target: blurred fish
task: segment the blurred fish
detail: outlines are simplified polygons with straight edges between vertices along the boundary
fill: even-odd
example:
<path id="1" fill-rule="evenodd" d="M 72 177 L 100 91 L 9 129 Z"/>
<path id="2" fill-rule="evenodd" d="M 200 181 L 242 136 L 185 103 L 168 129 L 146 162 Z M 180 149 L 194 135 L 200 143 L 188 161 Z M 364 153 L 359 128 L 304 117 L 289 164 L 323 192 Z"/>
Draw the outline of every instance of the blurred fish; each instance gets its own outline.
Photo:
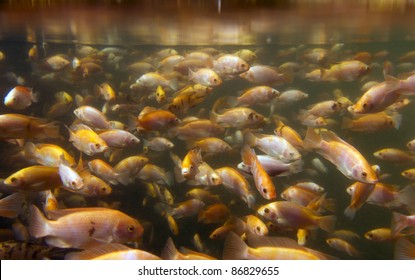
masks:
<path id="1" fill-rule="evenodd" d="M 144 250 L 134 249 L 121 244 L 114 243 L 112 244 L 106 244 L 98 245 L 80 252 L 72 252 L 65 255 L 65 259 L 70 260 L 159 260 L 161 259 L 157 256 Z"/>
<path id="2" fill-rule="evenodd" d="M 72 96 L 68 93 L 64 91 L 60 91 L 55 93 L 54 97 L 55 99 L 53 103 L 51 104 L 47 104 L 45 105 L 43 110 L 45 117 L 50 118 L 55 118 L 60 117 L 64 115 L 69 111 L 72 106 L 73 102 L 73 100 Z"/>
<path id="3" fill-rule="evenodd" d="M 26 87 L 22 86 L 17 86 L 8 92 L 4 99 L 4 103 L 6 106 L 11 108 L 15 110 L 21 110 L 25 109 L 30 106 L 33 102 L 37 103 L 38 101 L 38 94 L 33 92 L 33 89 L 31 88 Z"/>
<path id="4" fill-rule="evenodd" d="M 395 242 L 394 255 L 394 259 L 399 260 L 414 260 L 415 258 L 415 244 L 411 242 L 404 238 L 400 238 Z"/>
<path id="5" fill-rule="evenodd" d="M 249 81 L 253 83 L 265 85 L 277 85 L 285 83 L 293 83 L 293 74 L 291 69 L 279 69 L 275 68 L 265 65 L 254 65 L 249 68 L 249 70 L 244 72 L 239 75 L 240 77 Z"/>
<path id="6" fill-rule="evenodd" d="M 348 242 L 342 239 L 338 238 L 330 238 L 326 239 L 326 241 L 329 246 L 337 250 L 345 253 L 353 257 L 358 257 L 360 254 L 358 250 L 352 245 Z"/>
<path id="7" fill-rule="evenodd" d="M 120 148 L 133 147 L 137 145 L 141 142 L 139 138 L 138 138 L 133 134 L 127 131 L 120 129 L 110 129 L 99 133 L 99 137 L 103 140 L 104 140 L 107 145 L 112 148 Z"/>
<path id="8" fill-rule="evenodd" d="M 167 139 L 162 137 L 154 137 L 150 139 L 144 139 L 143 141 L 144 143 L 143 148 L 144 152 L 152 152 L 150 151 L 161 152 L 166 151 L 171 149 L 174 147 L 174 143 Z"/>
<path id="9" fill-rule="evenodd" d="M 199 149 L 192 149 L 187 152 L 181 163 L 181 174 L 186 178 L 194 178 L 195 176 L 198 172 L 198 168 L 201 163 L 202 165 L 202 161 L 201 150 Z"/>
<path id="10" fill-rule="evenodd" d="M 23 211 L 23 207 L 25 203 L 26 199 L 24 194 L 22 193 L 14 193 L 4 198 L 0 199 L 0 217 L 13 218 L 15 218 L 20 215 Z"/>
<path id="11" fill-rule="evenodd" d="M 171 238 L 169 237 L 161 253 L 161 258 L 167 260 L 210 260 L 214 259 L 214 258 L 208 255 L 190 250 L 183 247 L 180 248 L 180 251 L 176 248 Z"/>
<path id="12" fill-rule="evenodd" d="M 159 110 L 152 107 L 145 107 L 140 113 L 137 119 L 134 123 L 138 130 L 152 131 L 155 130 L 163 130 L 170 127 L 170 128 L 179 124 L 180 122 L 176 115 L 168 111 L 164 110 Z"/>
<path id="13" fill-rule="evenodd" d="M 360 152 L 355 148 L 341 139 L 331 131 L 320 131 L 321 134 L 317 134 L 312 128 L 308 128 L 304 142 L 305 146 L 313 149 L 317 149 L 318 153 L 335 165 L 337 169 L 343 173 L 347 177 L 362 182 L 372 184 L 377 182 L 377 176 L 369 164 Z"/>
<path id="14" fill-rule="evenodd" d="M 95 108 L 90 106 L 81 106 L 74 110 L 74 114 L 85 124 L 92 127 L 100 129 L 109 129 L 110 125 L 106 117 L 102 112 Z"/>
<path id="15" fill-rule="evenodd" d="M 33 117 L 17 114 L 2 114 L 0 117 L 0 139 L 17 139 L 22 138 L 27 139 L 31 138 L 35 139 L 42 140 L 49 138 L 61 138 L 59 130 L 59 126 L 57 122 L 53 121 L 49 121 L 45 119 Z"/>
<path id="16" fill-rule="evenodd" d="M 46 237 L 46 243 L 53 246 L 63 248 L 85 248 L 104 243 L 120 243 L 137 240 L 143 235 L 143 228 L 138 221 L 119 211 L 103 208 L 75 208 L 64 210 L 59 210 L 54 213 L 53 220 L 47 220 L 36 206 L 30 206 L 29 232 L 34 238 Z"/>
<path id="17" fill-rule="evenodd" d="M 69 142 L 72 142 L 73 146 L 79 150 L 87 155 L 92 155 L 105 152 L 108 148 L 108 146 L 103 139 L 100 138 L 98 134 L 94 132 L 91 128 L 83 124 L 79 124 L 68 129 L 70 135 Z"/>
<path id="18" fill-rule="evenodd" d="M 206 224 L 217 223 L 221 223 L 226 221 L 229 216 L 230 213 L 228 207 L 222 203 L 216 203 L 206 207 L 206 208 L 199 212 L 198 217 L 198 222 L 201 222 Z"/>
<path id="19" fill-rule="evenodd" d="M 34 260 L 57 259 L 62 259 L 65 253 L 60 250 L 56 248 L 50 246 L 37 244 L 33 243 L 22 242 L 10 240 L 5 242 L 0 243 L 0 259 L 5 260 Z"/>

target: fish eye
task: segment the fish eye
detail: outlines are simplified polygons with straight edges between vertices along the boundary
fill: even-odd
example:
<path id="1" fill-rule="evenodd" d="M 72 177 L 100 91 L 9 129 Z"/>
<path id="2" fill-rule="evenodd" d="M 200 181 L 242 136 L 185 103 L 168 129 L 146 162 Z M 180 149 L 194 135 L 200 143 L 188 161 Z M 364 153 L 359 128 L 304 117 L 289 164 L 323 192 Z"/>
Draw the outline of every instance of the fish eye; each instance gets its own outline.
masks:
<path id="1" fill-rule="evenodd" d="M 17 178 L 16 177 L 12 177 L 11 180 L 12 184 L 13 183 L 17 182 Z"/>
<path id="2" fill-rule="evenodd" d="M 131 226 L 128 226 L 127 230 L 130 232 L 133 232 L 135 228 L 133 225 L 129 225 Z"/>
<path id="3" fill-rule="evenodd" d="M 100 148 L 100 144 L 98 143 L 96 143 L 95 146 L 96 148 Z"/>
<path id="4" fill-rule="evenodd" d="M 291 156 L 294 156 L 294 152 L 289 152 L 290 157 Z"/>
<path id="5" fill-rule="evenodd" d="M 192 171 L 194 167 L 193 166 L 192 164 L 190 167 L 190 168 Z"/>
<path id="6" fill-rule="evenodd" d="M 267 208 L 265 208 L 264 211 L 264 213 L 269 213 L 271 211 Z"/>
<path id="7" fill-rule="evenodd" d="M 241 65 L 242 68 L 245 68 L 246 66 L 243 62 Z"/>
<path id="8" fill-rule="evenodd" d="M 368 238 L 372 239 L 373 238 L 373 234 L 372 233 L 368 233 L 366 234 Z"/>
<path id="9" fill-rule="evenodd" d="M 362 177 L 366 177 L 367 175 L 367 173 L 365 172 L 363 172 L 361 173 Z"/>
<path id="10" fill-rule="evenodd" d="M 76 185 L 76 182 L 75 181 L 71 181 L 71 185 L 74 186 Z"/>
<path id="11" fill-rule="evenodd" d="M 267 189 L 264 188 L 262 189 L 263 193 L 267 193 Z"/>
<path id="12" fill-rule="evenodd" d="M 333 103 L 331 107 L 334 111 L 337 107 L 337 103 Z"/>
<path id="13" fill-rule="evenodd" d="M 102 187 L 101 190 L 103 192 L 107 191 L 106 190 L 106 187 Z"/>
<path id="14" fill-rule="evenodd" d="M 260 232 L 261 230 L 261 229 L 258 225 L 256 228 L 257 232 Z"/>

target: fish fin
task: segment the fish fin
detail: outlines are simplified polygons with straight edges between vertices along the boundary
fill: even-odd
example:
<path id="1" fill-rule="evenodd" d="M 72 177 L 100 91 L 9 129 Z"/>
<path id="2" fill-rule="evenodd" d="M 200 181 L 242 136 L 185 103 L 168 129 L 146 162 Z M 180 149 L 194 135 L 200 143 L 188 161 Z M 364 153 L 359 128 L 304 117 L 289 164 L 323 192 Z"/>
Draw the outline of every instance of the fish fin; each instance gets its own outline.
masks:
<path id="1" fill-rule="evenodd" d="M 415 244 L 404 238 L 400 238 L 395 242 L 394 255 L 394 259 L 397 260 L 414 260 L 415 258 Z"/>
<path id="2" fill-rule="evenodd" d="M 63 239 L 59 237 L 55 236 L 47 236 L 45 239 L 46 243 L 51 246 L 61 248 L 72 248 L 73 246 L 73 245 L 67 242 Z"/>
<path id="3" fill-rule="evenodd" d="M 181 172 L 181 168 L 180 168 L 176 166 L 174 168 L 174 173 L 175 179 L 177 183 L 181 183 L 187 180 L 186 179 L 184 176 L 183 176 Z"/>
<path id="4" fill-rule="evenodd" d="M 60 134 L 60 126 L 57 124 L 60 124 L 56 121 L 53 121 L 43 125 L 38 126 L 43 128 L 43 130 L 41 134 L 44 136 L 46 136 L 49 138 L 59 139 L 57 138 L 63 139 L 63 138 Z"/>
<path id="5" fill-rule="evenodd" d="M 179 84 L 177 78 L 171 78 L 173 79 L 169 80 L 169 84 L 168 82 L 170 88 L 175 91 L 177 91 L 179 88 Z"/>
<path id="6" fill-rule="evenodd" d="M 304 161 L 301 159 L 300 159 L 293 162 L 289 165 L 289 173 L 291 174 L 300 173 L 303 169 Z"/>
<path id="7" fill-rule="evenodd" d="M 28 228 L 30 235 L 36 238 L 38 238 L 43 237 L 48 235 L 50 231 L 49 226 L 49 222 L 46 218 L 36 206 L 32 205 L 29 207 L 30 213 L 28 224 L 29 222 L 29 228 Z"/>
<path id="8" fill-rule="evenodd" d="M 343 117 L 341 127 L 341 129 L 349 129 L 353 127 L 353 121 L 352 119 L 347 117 Z"/>
<path id="9" fill-rule="evenodd" d="M 20 193 L 14 193 L 0 200 L 1 201 L 0 212 L 0 216 L 3 217 L 12 218 L 16 218 L 22 211 L 22 207 L 25 202 L 25 198 L 24 194 Z"/>
<path id="10" fill-rule="evenodd" d="M 252 166 L 254 162 L 254 160 L 256 156 L 254 152 L 248 145 L 244 145 L 241 150 L 241 154 L 242 160 L 245 165 Z"/>
<path id="11" fill-rule="evenodd" d="M 39 99 L 39 92 L 33 92 L 32 90 L 31 100 L 32 102 L 37 103 Z"/>
<path id="12" fill-rule="evenodd" d="M 344 211 L 344 215 L 350 219 L 353 219 L 358 209 L 357 208 L 352 206 L 353 205 L 349 205 Z"/>
<path id="13" fill-rule="evenodd" d="M 285 83 L 289 84 L 293 82 L 294 78 L 293 68 L 289 67 L 285 67 L 281 69 L 283 70 L 284 81 Z"/>
<path id="14" fill-rule="evenodd" d="M 316 132 L 314 128 L 310 127 L 308 127 L 304 141 L 304 149 L 307 150 L 312 150 L 318 148 L 322 140 L 321 135 L 317 133 Z"/>
<path id="15" fill-rule="evenodd" d="M 38 152 L 38 149 L 34 143 L 30 142 L 26 142 L 24 146 L 24 150 L 25 158 L 30 161 L 32 160 L 36 160 L 36 156 Z"/>
<path id="16" fill-rule="evenodd" d="M 335 213 L 337 210 L 337 201 L 335 199 L 331 198 L 329 199 L 325 199 L 323 203 L 323 208 L 330 212 Z"/>
<path id="17" fill-rule="evenodd" d="M 223 255 L 223 259 L 226 260 L 235 260 L 246 259 L 248 254 L 249 247 L 248 246 L 238 235 L 231 231 L 231 232 L 228 233 L 224 243 Z"/>
<path id="18" fill-rule="evenodd" d="M 333 215 L 330 215 L 326 216 L 322 216 L 318 218 L 318 226 L 325 231 L 330 233 L 331 232 L 334 230 L 337 218 Z"/>
<path id="19" fill-rule="evenodd" d="M 401 124 L 402 120 L 402 115 L 398 113 L 395 113 L 390 116 L 392 120 L 393 126 L 394 128 L 398 130 Z"/>
<path id="20" fill-rule="evenodd" d="M 404 215 L 397 212 L 393 212 L 392 218 L 391 227 L 392 236 L 396 236 L 400 231 L 406 227 L 407 227 L 408 222 L 407 220 L 407 216 Z"/>
<path id="21" fill-rule="evenodd" d="M 133 182 L 134 180 L 133 176 L 132 178 L 129 172 L 124 172 L 122 173 L 116 173 L 116 180 L 121 184 L 125 186 L 126 186 Z"/>
<path id="22" fill-rule="evenodd" d="M 166 183 L 169 187 L 173 186 L 175 179 L 175 177 L 174 172 L 170 171 L 168 171 L 167 173 L 166 171 L 164 178 L 163 177 L 164 183 Z"/>
<path id="23" fill-rule="evenodd" d="M 180 253 L 175 246 L 173 241 L 170 236 L 161 252 L 161 258 L 165 260 L 177 260 L 179 257 Z"/>
<path id="24" fill-rule="evenodd" d="M 246 129 L 243 133 L 243 135 L 244 143 L 248 145 L 249 147 L 253 147 L 257 145 L 257 138 L 251 131 L 247 130 Z"/>
<path id="25" fill-rule="evenodd" d="M 410 213 L 415 213 L 415 187 L 411 185 L 409 185 L 407 186 L 398 192 L 398 201 L 403 204 L 407 207 Z"/>
<path id="26" fill-rule="evenodd" d="M 135 116 L 131 114 L 129 114 L 128 117 L 128 122 L 127 129 L 130 133 L 132 131 L 139 130 L 140 128 L 140 124 L 139 126 L 138 118 Z"/>
<path id="27" fill-rule="evenodd" d="M 254 194 L 248 194 L 244 199 L 250 209 L 255 209 L 256 203 L 256 199 Z"/>

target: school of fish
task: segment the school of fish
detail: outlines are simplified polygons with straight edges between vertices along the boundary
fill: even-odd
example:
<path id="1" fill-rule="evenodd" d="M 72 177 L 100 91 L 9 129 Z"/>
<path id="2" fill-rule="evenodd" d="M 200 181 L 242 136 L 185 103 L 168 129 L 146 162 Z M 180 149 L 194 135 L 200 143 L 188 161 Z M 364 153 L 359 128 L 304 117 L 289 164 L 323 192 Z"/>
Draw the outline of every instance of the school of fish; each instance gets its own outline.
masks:
<path id="1" fill-rule="evenodd" d="M 365 50 L 364 46 L 341 44 L 326 46 L 276 46 L 265 48 L 207 47 L 150 48 L 47 44 L 20 46 L 25 54 L 22 61 L 3 49 L 0 64 L 0 90 L 3 100 L 0 111 L 0 194 L 0 259 L 174 259 L 179 260 L 202 259 L 415 259 L 415 130 L 403 130 L 403 126 L 411 123 L 415 90 L 415 50 L 397 54 L 387 49 Z"/>

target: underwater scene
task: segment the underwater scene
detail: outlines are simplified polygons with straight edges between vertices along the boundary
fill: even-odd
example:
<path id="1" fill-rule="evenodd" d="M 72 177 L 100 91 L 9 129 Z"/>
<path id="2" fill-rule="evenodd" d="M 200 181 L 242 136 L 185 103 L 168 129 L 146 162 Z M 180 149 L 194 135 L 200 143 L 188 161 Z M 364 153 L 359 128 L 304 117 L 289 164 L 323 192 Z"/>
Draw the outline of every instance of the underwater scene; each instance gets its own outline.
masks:
<path id="1" fill-rule="evenodd" d="M 405 1 L 388 1 L 382 6 L 373 1 L 351 1 L 348 5 L 330 1 L 261 1 L 201 1 L 191 4 L 180 1 L 107 1 L 100 5 L 93 1 L 75 1 L 76 5 L 65 6 L 65 1 L 42 2 L 34 7 L 27 1 L 11 1 L 1 6 L 0 53 L 0 259 L 169 259 L 182 260 L 205 259 L 263 259 L 374 260 L 415 259 L 415 49 L 413 29 L 408 20 L 415 9 Z"/>

